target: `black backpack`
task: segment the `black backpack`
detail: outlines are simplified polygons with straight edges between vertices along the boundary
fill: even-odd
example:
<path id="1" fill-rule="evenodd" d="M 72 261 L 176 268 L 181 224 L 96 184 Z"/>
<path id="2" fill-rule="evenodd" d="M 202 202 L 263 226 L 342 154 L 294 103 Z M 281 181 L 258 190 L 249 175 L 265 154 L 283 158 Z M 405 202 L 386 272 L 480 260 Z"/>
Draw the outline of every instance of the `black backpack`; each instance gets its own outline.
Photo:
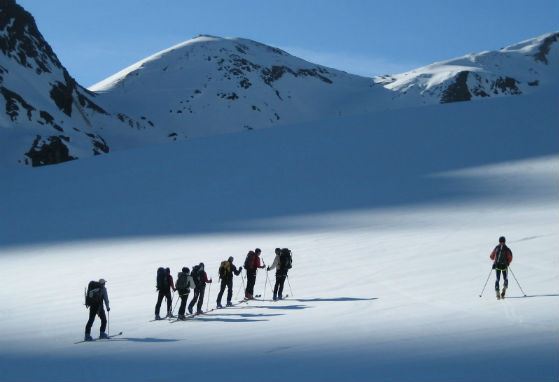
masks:
<path id="1" fill-rule="evenodd" d="M 231 268 L 228 261 L 222 261 L 220 266 L 219 269 L 219 277 L 223 280 L 225 280 L 230 272 L 231 272 Z"/>
<path id="2" fill-rule="evenodd" d="M 198 288 L 199 288 L 201 283 L 200 274 L 201 273 L 198 265 L 197 265 L 193 267 L 191 272 L 191 276 L 197 289 Z"/>
<path id="3" fill-rule="evenodd" d="M 507 257 L 508 247 L 505 245 L 502 246 L 502 249 L 499 244 L 495 249 L 496 256 L 495 257 L 495 265 L 497 269 L 506 269 L 508 266 L 508 261 Z"/>
<path id="4" fill-rule="evenodd" d="M 90 281 L 88 285 L 85 297 L 85 303 L 86 307 L 88 307 L 101 304 L 103 296 L 102 291 L 103 285 L 96 281 Z"/>
<path id="5" fill-rule="evenodd" d="M 254 256 L 256 256 L 256 254 L 252 251 L 250 251 L 247 255 L 244 264 L 245 269 L 249 270 L 253 270 L 254 268 Z"/>
<path id="6" fill-rule="evenodd" d="M 279 266 L 280 264 L 279 268 L 283 270 L 286 269 L 291 269 L 292 267 L 292 260 L 291 251 L 287 248 L 283 248 L 280 253 Z"/>
<path id="7" fill-rule="evenodd" d="M 184 272 L 179 272 L 177 277 L 176 288 L 177 290 L 182 291 L 188 290 L 188 274 Z"/>
<path id="8" fill-rule="evenodd" d="M 157 283 L 156 287 L 158 291 L 162 291 L 169 289 L 169 282 L 167 273 L 165 269 L 166 268 L 160 267 L 157 271 L 157 280 L 156 278 Z"/>

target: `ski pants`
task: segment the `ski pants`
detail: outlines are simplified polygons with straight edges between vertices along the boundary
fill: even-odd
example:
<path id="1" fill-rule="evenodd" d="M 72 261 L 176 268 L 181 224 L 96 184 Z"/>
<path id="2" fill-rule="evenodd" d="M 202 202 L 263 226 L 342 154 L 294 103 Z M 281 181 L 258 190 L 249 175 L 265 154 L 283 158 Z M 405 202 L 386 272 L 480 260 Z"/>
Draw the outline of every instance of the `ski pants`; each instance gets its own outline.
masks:
<path id="1" fill-rule="evenodd" d="M 504 282 L 504 288 L 507 288 L 508 286 L 508 272 L 509 271 L 505 270 L 496 269 L 496 273 L 495 290 L 499 290 L 499 285 L 501 273 L 502 271 Z"/>
<path id="2" fill-rule="evenodd" d="M 162 301 L 164 297 L 166 298 L 167 308 L 167 313 L 171 313 L 172 299 L 171 291 L 170 289 L 165 291 L 160 290 L 158 293 L 158 299 L 155 308 L 155 315 L 159 315 L 162 302 Z"/>
<path id="3" fill-rule="evenodd" d="M 228 288 L 227 297 L 227 302 L 230 303 L 232 298 L 233 290 L 233 282 L 232 278 L 229 280 L 222 279 L 221 282 L 220 291 L 217 297 L 217 303 L 220 304 L 222 299 L 222 297 L 226 288 Z"/>
<path id="4" fill-rule="evenodd" d="M 283 290 L 285 281 L 287 277 L 287 270 L 280 270 L 276 271 L 276 282 L 274 288 L 274 296 L 280 297 L 280 299 L 283 295 Z"/>
<path id="5" fill-rule="evenodd" d="M 98 315 L 101 320 L 100 333 L 104 333 L 106 328 L 107 322 L 105 311 L 102 304 L 100 305 L 94 305 L 90 306 L 89 319 L 86 325 L 85 330 L 85 335 L 90 335 L 92 326 L 96 316 Z"/>
<path id="6" fill-rule="evenodd" d="M 256 270 L 247 270 L 247 284 L 245 292 L 245 295 L 249 295 L 253 296 L 254 294 L 254 288 L 256 280 Z"/>
<path id="7" fill-rule="evenodd" d="M 201 311 L 203 303 L 205 290 L 205 285 L 203 286 L 195 289 L 193 297 L 189 305 L 189 310 L 191 310 L 197 302 L 197 311 Z"/>
<path id="8" fill-rule="evenodd" d="M 187 300 L 189 295 L 189 291 L 181 295 L 179 292 L 179 296 L 181 300 L 181 302 L 178 313 L 180 315 L 184 315 L 185 313 Z"/>

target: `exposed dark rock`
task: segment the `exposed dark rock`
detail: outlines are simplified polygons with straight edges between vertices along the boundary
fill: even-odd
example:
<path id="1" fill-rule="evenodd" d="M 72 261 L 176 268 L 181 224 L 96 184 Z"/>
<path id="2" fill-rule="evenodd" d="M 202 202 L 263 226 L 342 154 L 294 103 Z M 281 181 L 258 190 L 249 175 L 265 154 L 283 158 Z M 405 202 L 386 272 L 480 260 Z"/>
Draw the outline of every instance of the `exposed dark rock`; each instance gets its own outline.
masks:
<path id="1" fill-rule="evenodd" d="M 242 88 L 247 89 L 252 85 L 248 78 L 243 78 L 239 83 Z"/>
<path id="2" fill-rule="evenodd" d="M 29 151 L 25 155 L 31 159 L 31 163 L 33 167 L 61 163 L 67 161 L 77 159 L 69 155 L 69 150 L 63 141 L 69 142 L 69 138 L 61 135 L 59 136 L 51 136 L 44 140 L 43 141 L 41 136 L 37 135 Z"/>
<path id="3" fill-rule="evenodd" d="M 32 112 L 36 109 L 28 103 L 18 94 L 4 87 L 0 87 L 0 92 L 5 99 L 6 105 L 6 112 L 10 117 L 11 121 L 15 121 L 19 115 L 19 104 L 26 110 L 28 120 L 31 120 Z"/>
<path id="4" fill-rule="evenodd" d="M 328 71 L 324 69 L 320 68 L 304 69 L 299 69 L 296 71 L 288 67 L 284 66 L 279 66 L 275 65 L 270 68 L 265 68 L 261 70 L 261 77 L 266 84 L 270 86 L 274 82 L 280 79 L 284 74 L 289 73 L 295 77 L 304 76 L 309 76 L 313 77 L 318 78 L 324 82 L 330 84 L 334 83 L 329 78 L 324 76 Z"/>
<path id="5" fill-rule="evenodd" d="M 50 46 L 45 40 L 39 31 L 32 15 L 26 11 L 13 0 L 0 0 L 0 31 L 6 31 L 0 38 L 0 50 L 7 56 L 15 60 L 20 64 L 26 67 L 35 69 L 37 74 L 44 72 L 51 73 L 52 67 L 63 68 L 57 57 Z"/>
<path id="6" fill-rule="evenodd" d="M 527 83 L 530 86 L 538 86 L 539 84 L 539 80 L 533 80 L 535 81 L 531 81 Z"/>
<path id="7" fill-rule="evenodd" d="M 540 45 L 538 51 L 534 56 L 535 60 L 538 61 L 545 63 L 547 66 L 548 62 L 548 61 L 547 57 L 553 43 L 559 41 L 559 33 L 555 33 L 545 38 Z"/>
<path id="8" fill-rule="evenodd" d="M 467 85 L 467 80 L 469 72 L 465 71 L 460 71 L 456 76 L 453 83 L 448 86 L 443 92 L 440 103 L 447 103 L 464 101 L 468 101 L 472 98 Z"/>
<path id="9" fill-rule="evenodd" d="M 518 87 L 518 81 L 510 77 L 499 77 L 495 82 L 495 91 L 499 90 L 504 93 L 508 93 L 513 95 L 517 95 L 522 94 L 522 93 Z"/>

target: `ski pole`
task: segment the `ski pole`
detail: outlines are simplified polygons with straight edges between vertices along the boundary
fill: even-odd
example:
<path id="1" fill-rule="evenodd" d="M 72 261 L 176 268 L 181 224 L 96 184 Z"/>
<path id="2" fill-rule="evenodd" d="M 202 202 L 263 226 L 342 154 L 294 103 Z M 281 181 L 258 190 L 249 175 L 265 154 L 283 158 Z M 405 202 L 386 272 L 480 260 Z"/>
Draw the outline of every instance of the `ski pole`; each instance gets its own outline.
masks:
<path id="1" fill-rule="evenodd" d="M 211 287 L 212 283 L 210 283 L 208 294 L 207 308 L 206 311 L 210 310 L 209 309 L 209 304 L 211 292 Z"/>
<path id="2" fill-rule="evenodd" d="M 242 286 L 244 285 L 244 276 L 241 274 L 243 282 L 241 285 L 240 283 L 238 290 L 236 294 L 235 299 L 238 299 L 238 295 L 240 292 Z"/>
<path id="3" fill-rule="evenodd" d="M 286 275 L 289 287 L 290 287 L 291 297 L 294 297 L 293 293 L 289 279 L 289 277 L 290 276 Z"/>
<path id="4" fill-rule="evenodd" d="M 266 271 L 266 279 L 264 292 L 263 297 L 264 301 L 265 299 L 267 289 L 268 279 L 268 275 L 269 271 L 267 269 Z"/>
<path id="5" fill-rule="evenodd" d="M 485 286 L 486 288 L 488 281 L 489 283 L 489 279 L 491 276 L 491 272 L 493 272 L 493 268 L 492 267 L 489 271 L 489 274 L 487 276 L 487 280 L 485 280 L 485 284 L 482 289 L 480 294 L 479 295 L 480 298 L 482 296 L 484 291 L 485 291 Z"/>
<path id="6" fill-rule="evenodd" d="M 174 306 L 173 305 L 172 312 L 171 312 L 174 316 L 174 313 L 176 306 L 177 305 L 180 298 L 180 294 L 179 294 L 178 298 L 179 296 L 179 298 L 176 299 Z"/>
<path id="7" fill-rule="evenodd" d="M 110 336 L 110 310 L 107 311 L 108 316 L 107 325 L 107 331 L 109 338 Z"/>
<path id="8" fill-rule="evenodd" d="M 511 269 L 509 265 L 509 268 L 517 284 L 522 292 L 524 297 L 526 297 L 527 296 L 523 290 L 522 289 L 519 283 L 512 270 L 512 267 Z"/>

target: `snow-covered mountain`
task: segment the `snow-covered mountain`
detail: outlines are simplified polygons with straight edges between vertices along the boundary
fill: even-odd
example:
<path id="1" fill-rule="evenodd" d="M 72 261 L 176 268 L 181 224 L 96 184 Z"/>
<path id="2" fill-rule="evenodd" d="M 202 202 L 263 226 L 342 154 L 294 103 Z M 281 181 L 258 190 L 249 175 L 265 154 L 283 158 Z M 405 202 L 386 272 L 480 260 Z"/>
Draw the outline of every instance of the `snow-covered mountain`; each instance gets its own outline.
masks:
<path id="1" fill-rule="evenodd" d="M 0 92 L 4 110 L 0 105 L 0 166 L 19 163 L 33 166 L 55 163 L 120 150 L 192 138 L 317 121 L 338 117 L 439 103 L 445 103 L 508 95 L 518 95 L 533 92 L 557 82 L 559 77 L 559 62 L 558 33 L 549 34 L 493 52 L 485 52 L 427 66 L 408 73 L 371 78 L 362 77 L 308 62 L 279 49 L 253 41 L 239 38 L 224 38 L 202 35 L 155 54 L 130 66 L 88 89 L 82 87 L 69 74 L 38 30 L 33 17 L 13 0 L 1 0 L 0 5 Z"/>
<path id="2" fill-rule="evenodd" d="M 399 106 L 414 106 L 425 104 L 459 102 L 498 96 L 527 94 L 536 91 L 541 87 L 556 85 L 559 81 L 559 32 L 554 32 L 494 51 L 487 51 L 433 64 L 400 74 L 375 77 L 375 82 L 395 92 Z"/>
<path id="3" fill-rule="evenodd" d="M 114 129 L 129 129 L 129 123 L 137 127 L 146 123 L 134 121 L 123 115 L 111 115 L 95 94 L 80 86 L 68 72 L 39 31 L 33 17 L 13 0 L 1 0 L 0 5 L 0 100 L 2 104 L 0 108 L 0 164 L 17 163 L 36 165 L 57 163 L 84 156 L 96 155 L 109 152 L 110 148 L 100 132 L 107 127 Z"/>
<path id="4" fill-rule="evenodd" d="M 362 113 L 387 107 L 390 92 L 369 79 L 307 62 L 276 48 L 253 41 L 239 38 L 224 38 L 202 35 L 155 54 L 127 68 L 90 88 L 108 103 L 132 116 L 148 115 L 158 128 L 177 139 L 210 135 L 290 124 L 342 115 Z"/>

